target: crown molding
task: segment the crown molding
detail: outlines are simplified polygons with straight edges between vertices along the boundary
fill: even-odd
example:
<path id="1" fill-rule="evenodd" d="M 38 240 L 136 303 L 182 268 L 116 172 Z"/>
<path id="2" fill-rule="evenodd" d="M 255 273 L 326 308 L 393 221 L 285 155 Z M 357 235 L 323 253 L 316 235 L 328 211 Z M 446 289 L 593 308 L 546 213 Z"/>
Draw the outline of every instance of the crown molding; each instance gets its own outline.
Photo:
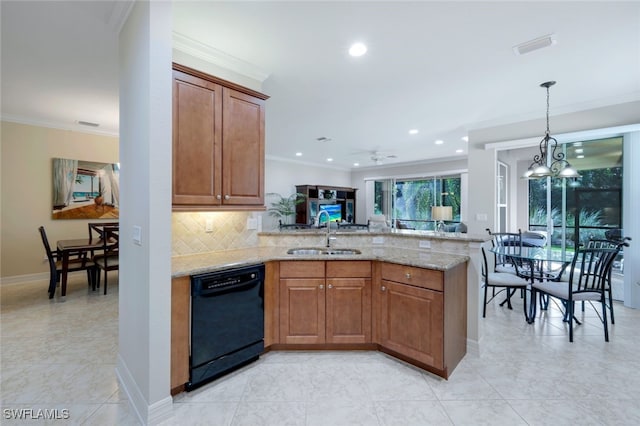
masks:
<path id="1" fill-rule="evenodd" d="M 255 65 L 235 57 L 206 44 L 174 31 L 173 34 L 173 48 L 184 53 L 195 57 L 253 79 L 262 83 L 269 77 L 269 73 Z"/>
<path id="2" fill-rule="evenodd" d="M 76 124 L 65 123 L 40 120 L 20 116 L 8 115 L 2 114 L 4 115 L 0 115 L 0 120 L 4 122 L 11 122 L 21 124 L 54 129 L 71 131 L 81 133 L 92 134 L 102 136 L 119 137 L 119 133 L 117 132 L 108 131 L 90 128 Z"/>
<path id="3" fill-rule="evenodd" d="M 135 2 L 133 1 L 127 1 L 121 0 L 113 2 L 113 6 L 110 14 L 107 20 L 107 25 L 115 34 L 119 34 L 131 11 Z"/>

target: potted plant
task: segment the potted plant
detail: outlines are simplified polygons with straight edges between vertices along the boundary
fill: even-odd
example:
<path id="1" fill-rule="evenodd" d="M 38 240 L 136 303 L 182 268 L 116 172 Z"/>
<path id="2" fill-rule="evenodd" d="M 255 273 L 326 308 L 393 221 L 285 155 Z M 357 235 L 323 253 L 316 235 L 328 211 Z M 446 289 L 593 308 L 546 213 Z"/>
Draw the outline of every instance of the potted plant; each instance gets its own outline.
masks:
<path id="1" fill-rule="evenodd" d="M 281 219 L 283 223 L 291 223 L 291 219 L 295 216 L 296 210 L 296 205 L 297 205 L 305 201 L 306 197 L 303 193 L 294 193 L 287 197 L 285 197 L 277 193 L 269 193 L 266 195 L 276 197 L 275 201 L 271 202 L 271 206 L 267 210 L 270 216 L 276 217 Z"/>

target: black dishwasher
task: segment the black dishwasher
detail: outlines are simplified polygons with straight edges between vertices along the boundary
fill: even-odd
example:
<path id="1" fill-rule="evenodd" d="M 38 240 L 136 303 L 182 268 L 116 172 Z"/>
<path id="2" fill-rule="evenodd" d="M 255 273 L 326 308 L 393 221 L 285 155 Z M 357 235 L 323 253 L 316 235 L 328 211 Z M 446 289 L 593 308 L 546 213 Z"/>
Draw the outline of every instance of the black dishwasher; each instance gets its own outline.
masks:
<path id="1" fill-rule="evenodd" d="M 190 380 L 186 385 L 186 390 L 190 391 L 243 365 L 258 359 L 259 355 L 264 351 L 264 265 L 261 264 L 192 276 L 191 284 Z"/>

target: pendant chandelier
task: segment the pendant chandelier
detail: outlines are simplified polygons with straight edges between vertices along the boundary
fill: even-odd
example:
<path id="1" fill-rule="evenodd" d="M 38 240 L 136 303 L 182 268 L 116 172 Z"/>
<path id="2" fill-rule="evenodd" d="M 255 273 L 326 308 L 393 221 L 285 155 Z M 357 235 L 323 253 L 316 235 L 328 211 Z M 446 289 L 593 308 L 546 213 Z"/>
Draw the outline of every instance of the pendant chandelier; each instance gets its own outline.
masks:
<path id="1" fill-rule="evenodd" d="M 532 162 L 527 171 L 522 178 L 533 179 L 550 177 L 569 178 L 579 178 L 580 176 L 565 158 L 565 154 L 558 147 L 558 143 L 556 139 L 550 136 L 549 123 L 549 88 L 555 84 L 555 81 L 551 81 L 540 84 L 540 86 L 546 88 L 547 96 L 546 125 L 546 133 L 539 145 L 540 153 L 535 155 Z"/>

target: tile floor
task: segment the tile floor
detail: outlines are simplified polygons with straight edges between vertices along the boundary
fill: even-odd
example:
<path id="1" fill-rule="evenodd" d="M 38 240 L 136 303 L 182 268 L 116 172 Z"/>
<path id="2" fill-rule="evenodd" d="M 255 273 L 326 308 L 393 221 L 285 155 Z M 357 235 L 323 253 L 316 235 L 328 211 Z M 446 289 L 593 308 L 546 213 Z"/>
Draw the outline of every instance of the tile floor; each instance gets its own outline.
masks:
<path id="1" fill-rule="evenodd" d="M 263 355 L 259 361 L 202 388 L 174 398 L 174 417 L 164 425 L 403 425 L 640 425 L 640 311 L 615 305 L 616 323 L 611 330 L 611 342 L 604 343 L 601 326 L 589 307 L 584 315 L 584 325 L 577 327 L 574 344 L 568 342 L 566 327 L 557 308 L 539 314 L 534 325 L 525 324 L 518 299 L 513 311 L 491 304 L 482 325 L 484 332 L 480 356 L 467 354 L 448 382 L 377 352 L 276 352 Z M 1 425 L 49 424 L 136 425 L 137 421 L 119 388 L 115 373 L 117 346 L 118 284 L 110 284 L 108 296 L 88 290 L 81 274 L 72 277 L 66 300 L 47 300 L 46 281 L 1 286 Z M 59 416 L 69 415 L 68 419 L 55 421 L 10 419 L 13 409 L 58 409 Z"/>

